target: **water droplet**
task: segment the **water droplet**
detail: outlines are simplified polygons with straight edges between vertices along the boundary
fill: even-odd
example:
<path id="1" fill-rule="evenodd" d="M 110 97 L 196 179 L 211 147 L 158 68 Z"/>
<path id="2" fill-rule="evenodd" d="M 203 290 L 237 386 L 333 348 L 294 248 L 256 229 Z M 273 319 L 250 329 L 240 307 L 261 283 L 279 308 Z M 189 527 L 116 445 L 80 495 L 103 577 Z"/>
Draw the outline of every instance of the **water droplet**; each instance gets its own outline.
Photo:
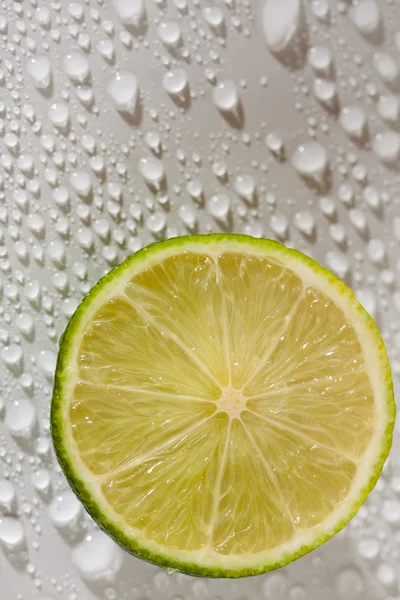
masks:
<path id="1" fill-rule="evenodd" d="M 68 127 L 70 119 L 70 115 L 69 108 L 67 104 L 63 102 L 52 103 L 48 112 L 49 117 L 53 125 L 58 129 L 64 132 Z"/>
<path id="2" fill-rule="evenodd" d="M 330 9 L 329 5 L 328 0 L 312 0 L 311 5 L 311 9 L 313 13 L 316 18 L 323 22 L 329 21 Z"/>
<path id="3" fill-rule="evenodd" d="M 19 373 L 23 367 L 23 353 L 20 345 L 12 344 L 2 349 L 1 354 L 2 360 L 9 370 L 15 373 Z"/>
<path id="4" fill-rule="evenodd" d="M 336 84 L 330 80 L 318 78 L 314 80 L 313 87 L 314 94 L 321 104 L 325 105 L 327 108 L 332 109 L 336 107 L 337 103 L 337 95 Z"/>
<path id="5" fill-rule="evenodd" d="M 145 138 L 147 144 L 150 149 L 157 154 L 160 152 L 161 148 L 161 139 L 160 135 L 158 131 L 150 131 L 146 133 Z"/>
<path id="6" fill-rule="evenodd" d="M 373 141 L 372 147 L 374 151 L 380 159 L 383 162 L 389 165 L 392 165 L 398 162 L 400 151 L 400 136 L 397 132 L 387 131 L 386 132 L 380 133 L 376 135 Z"/>
<path id="7" fill-rule="evenodd" d="M 63 65 L 65 71 L 68 76 L 74 83 L 78 84 L 82 84 L 86 82 L 89 78 L 90 74 L 90 66 L 88 61 L 86 57 L 82 54 L 78 52 L 74 51 L 69 54 L 64 58 Z"/>
<path id="8" fill-rule="evenodd" d="M 50 61 L 47 57 L 43 56 L 36 56 L 30 59 L 27 64 L 27 71 L 33 79 L 34 84 L 37 89 L 45 91 L 50 87 L 52 79 L 51 65 Z"/>
<path id="9" fill-rule="evenodd" d="M 269 132 L 265 138 L 265 143 L 267 147 L 274 156 L 280 160 L 282 160 L 285 156 L 285 150 L 284 143 L 282 137 L 278 134 L 274 132 Z"/>
<path id="10" fill-rule="evenodd" d="M 193 180 L 188 182 L 187 186 L 187 190 L 189 194 L 196 202 L 201 203 L 203 198 L 203 188 L 202 183 L 198 180 Z"/>
<path id="11" fill-rule="evenodd" d="M 264 6 L 262 21 L 266 44 L 272 53 L 279 53 L 283 52 L 292 45 L 295 40 L 300 29 L 302 12 L 300 0 L 266 0 Z"/>
<path id="12" fill-rule="evenodd" d="M 396 580 L 396 574 L 393 568 L 388 564 L 380 564 L 377 569 L 377 574 L 376 572 L 377 579 L 381 584 L 387 587 L 393 586 Z"/>
<path id="13" fill-rule="evenodd" d="M 82 199 L 89 200 L 91 195 L 92 189 L 92 179 L 89 173 L 85 171 L 75 171 L 70 177 L 70 181 L 73 188 L 77 195 Z"/>
<path id="14" fill-rule="evenodd" d="M 103 57 L 106 61 L 112 62 L 114 58 L 115 54 L 115 49 L 114 44 L 112 40 L 109 40 L 105 39 L 107 40 L 102 40 L 97 44 L 97 48 L 99 52 Z"/>
<path id="15" fill-rule="evenodd" d="M 332 70 L 333 60 L 332 53 L 330 49 L 326 47 L 322 46 L 315 46 L 311 47 L 308 53 L 308 62 L 314 71 L 319 75 L 326 76 L 330 74 Z"/>
<path id="16" fill-rule="evenodd" d="M 327 253 L 326 258 L 326 262 L 328 266 L 339 278 L 344 279 L 348 274 L 350 270 L 349 262 L 346 256 L 342 253 L 336 251 L 332 251 Z"/>
<path id="17" fill-rule="evenodd" d="M 122 550 L 110 538 L 100 531 L 96 531 L 90 535 L 79 545 L 72 551 L 72 561 L 82 578 L 91 581 L 113 581 L 121 568 L 123 560 Z"/>
<path id="18" fill-rule="evenodd" d="M 379 28 L 381 19 L 379 10 L 375 0 L 359 0 L 351 5 L 349 11 L 349 15 L 352 22 L 359 32 L 363 35 L 367 37 L 376 32 Z"/>
<path id="19" fill-rule="evenodd" d="M 287 237 L 288 231 L 288 223 L 287 218 L 283 215 L 273 215 L 270 220 L 270 226 L 273 232 L 277 234 L 277 235 L 282 241 Z"/>
<path id="20" fill-rule="evenodd" d="M 237 87 L 235 83 L 229 79 L 225 81 L 221 82 L 213 89 L 212 96 L 213 101 L 216 106 L 220 111 L 225 112 L 234 112 L 238 108 L 239 104 L 239 96 Z"/>
<path id="21" fill-rule="evenodd" d="M 6 427 L 15 438 L 29 440 L 31 437 L 37 421 L 36 409 L 32 402 L 26 398 L 22 398 L 15 401 L 7 407 L 5 422 Z"/>
<path id="22" fill-rule="evenodd" d="M 385 83 L 389 86 L 393 86 L 397 87 L 399 80 L 399 68 L 393 56 L 386 52 L 379 52 L 374 55 L 373 62 L 376 70 L 384 83 Z"/>
<path id="23" fill-rule="evenodd" d="M 372 538 L 367 538 L 369 539 L 361 540 L 358 544 L 358 551 L 361 557 L 369 560 L 373 560 L 378 556 L 380 551 L 380 547 L 379 543 L 376 539 Z"/>
<path id="24" fill-rule="evenodd" d="M 224 24 L 224 16 L 223 12 L 220 7 L 216 6 L 208 6 L 203 9 L 203 14 L 204 18 L 210 27 L 218 32 Z"/>
<path id="25" fill-rule="evenodd" d="M 21 313 L 17 318 L 17 326 L 19 330 L 27 339 L 31 338 L 34 331 L 34 323 L 33 319 L 31 315 L 27 313 Z"/>
<path id="26" fill-rule="evenodd" d="M 138 167 L 140 173 L 148 184 L 154 186 L 155 188 L 160 189 L 160 184 L 164 179 L 165 175 L 164 166 L 162 162 L 158 159 L 153 156 L 148 157 L 140 159 Z"/>
<path id="27" fill-rule="evenodd" d="M 392 94 L 387 94 L 389 95 L 380 96 L 378 102 L 377 109 L 379 114 L 387 123 L 391 124 L 395 124 L 399 121 L 400 111 L 400 101 L 398 97 Z"/>
<path id="28" fill-rule="evenodd" d="M 346 598 L 346 600 L 358 600 L 364 590 L 364 583 L 362 575 L 360 571 L 352 567 L 347 567 L 338 572 L 336 576 L 336 588 L 339 598 Z"/>
<path id="29" fill-rule="evenodd" d="M 367 125 L 367 116 L 365 110 L 359 106 L 349 106 L 343 108 L 340 114 L 340 123 L 344 131 L 352 138 L 360 141 L 366 133 Z"/>
<path id="30" fill-rule="evenodd" d="M 16 510 L 17 506 L 17 497 L 15 487 L 11 482 L 5 479 L 0 479 L 0 514 L 14 514 Z"/>
<path id="31" fill-rule="evenodd" d="M 163 232 L 166 226 L 166 217 L 164 213 L 158 212 L 160 213 L 155 213 L 151 215 L 146 221 L 146 225 L 150 232 L 157 235 Z"/>
<path id="32" fill-rule="evenodd" d="M 60 530 L 66 532 L 75 531 L 80 524 L 80 520 L 83 514 L 83 509 L 81 504 L 72 491 L 68 490 L 54 498 L 49 506 L 48 512 L 50 519 L 55 527 Z"/>
<path id="33" fill-rule="evenodd" d="M 43 496 L 48 496 L 51 486 L 51 477 L 50 472 L 46 469 L 41 469 L 34 472 L 31 477 L 31 482 L 36 491 Z"/>
<path id="34" fill-rule="evenodd" d="M 37 362 L 38 366 L 43 372 L 47 378 L 51 381 L 53 378 L 56 366 L 57 358 L 56 354 L 50 350 L 41 350 L 37 358 Z"/>
<path id="35" fill-rule="evenodd" d="M 145 7 L 144 0 L 129 0 L 128 2 L 125 0 L 113 0 L 112 4 L 120 20 L 124 25 L 128 26 L 132 25 L 137 27 L 140 23 L 145 15 Z"/>
<path id="36" fill-rule="evenodd" d="M 367 186 L 362 192 L 362 196 L 364 200 L 373 210 L 377 210 L 379 209 L 381 204 L 381 200 L 379 192 L 375 188 L 371 186 Z"/>
<path id="37" fill-rule="evenodd" d="M 381 239 L 373 238 L 368 241 L 367 248 L 367 254 L 370 260 L 376 264 L 381 264 L 384 259 L 386 255 L 385 243 Z"/>
<path id="38" fill-rule="evenodd" d="M 384 518 L 388 523 L 393 524 L 400 524 L 400 504 L 399 500 L 395 499 L 388 499 L 384 501 L 382 507 L 382 514 Z"/>
<path id="39" fill-rule="evenodd" d="M 274 600 L 278 597 L 285 597 L 287 590 L 287 583 L 286 578 L 283 574 L 279 573 L 274 573 L 272 574 L 268 574 L 263 584 L 264 597 L 268 599 Z"/>
<path id="40" fill-rule="evenodd" d="M 166 21 L 168 22 L 163 22 L 158 26 L 157 31 L 158 35 L 163 43 L 167 46 L 173 47 L 178 46 L 181 40 L 181 29 L 179 24 L 175 21 Z"/>
<path id="41" fill-rule="evenodd" d="M 175 96 L 180 96 L 184 94 L 188 87 L 188 79 L 186 71 L 180 68 L 178 68 L 167 72 L 163 77 L 162 83 L 164 88 L 170 95 Z"/>
<path id="42" fill-rule="evenodd" d="M 225 194 L 218 194 L 211 197 L 207 202 L 207 208 L 209 212 L 214 218 L 224 220 L 227 216 L 230 210 L 231 206 L 231 202 L 229 197 Z"/>
<path id="43" fill-rule="evenodd" d="M 315 217 L 310 213 L 305 211 L 303 212 L 296 212 L 294 219 L 294 225 L 305 235 L 309 237 L 313 235 L 315 228 Z"/>
<path id="44" fill-rule="evenodd" d="M 134 74 L 128 71 L 124 71 L 115 74 L 110 81 L 107 90 L 114 103 L 117 110 L 121 112 L 125 112 L 131 115 L 134 115 L 136 111 L 138 98 L 138 90 L 139 90 L 137 78 Z"/>
<path id="45" fill-rule="evenodd" d="M 6 551 L 13 552 L 19 551 L 23 549 L 25 545 L 25 533 L 23 527 L 20 522 L 13 518 L 9 517 L 0 518 L 0 544 Z"/>
<path id="46" fill-rule="evenodd" d="M 178 213 L 179 217 L 186 227 L 190 230 L 192 230 L 196 224 L 197 218 L 196 210 L 191 205 L 183 204 L 179 206 Z"/>
<path id="47" fill-rule="evenodd" d="M 238 175 L 235 179 L 235 188 L 237 192 L 242 198 L 248 202 L 253 202 L 256 189 L 256 185 L 253 177 L 249 175 Z"/>
<path id="48" fill-rule="evenodd" d="M 328 158 L 325 148 L 317 142 L 311 141 L 298 146 L 292 155 L 292 163 L 297 172 L 306 179 L 310 179 L 315 183 L 320 186 L 323 184 L 328 165 Z"/>

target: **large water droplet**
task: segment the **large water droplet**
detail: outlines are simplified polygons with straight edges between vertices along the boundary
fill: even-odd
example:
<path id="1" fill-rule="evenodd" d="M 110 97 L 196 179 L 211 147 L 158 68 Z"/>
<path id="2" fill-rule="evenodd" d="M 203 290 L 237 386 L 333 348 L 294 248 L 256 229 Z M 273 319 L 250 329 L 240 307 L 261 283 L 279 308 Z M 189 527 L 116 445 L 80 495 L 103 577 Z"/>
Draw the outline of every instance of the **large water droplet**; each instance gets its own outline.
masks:
<path id="1" fill-rule="evenodd" d="M 166 21 L 168 22 L 163 22 L 158 26 L 157 31 L 158 35 L 162 41 L 167 47 L 171 47 L 178 46 L 181 40 L 181 28 L 178 22 L 174 21 Z"/>
<path id="2" fill-rule="evenodd" d="M 86 82 L 89 78 L 90 72 L 90 66 L 88 61 L 86 57 L 82 54 L 78 52 L 74 51 L 67 55 L 64 59 L 63 64 L 65 72 L 72 81 L 77 84 L 82 84 Z"/>
<path id="3" fill-rule="evenodd" d="M 346 598 L 346 600 L 358 600 L 364 590 L 364 581 L 361 573 L 358 569 L 351 567 L 347 567 L 337 573 L 335 582 L 337 591 L 339 598 Z"/>
<path id="4" fill-rule="evenodd" d="M 218 194 L 211 197 L 207 202 L 207 208 L 210 214 L 215 218 L 224 220 L 227 216 L 230 210 L 231 204 L 230 198 L 225 194 Z"/>
<path id="5" fill-rule="evenodd" d="M 382 80 L 390 87 L 397 89 L 399 82 L 399 68 L 396 61 L 393 56 L 386 52 L 379 52 L 374 55 L 373 63 L 376 69 Z"/>
<path id="6" fill-rule="evenodd" d="M 349 106 L 343 108 L 340 115 L 340 123 L 345 132 L 352 138 L 357 140 L 361 140 L 365 134 L 367 127 L 367 116 L 365 111 L 362 107 L 358 106 Z"/>
<path id="7" fill-rule="evenodd" d="M 262 22 L 266 43 L 269 49 L 275 53 L 280 53 L 286 50 L 295 40 L 299 31 L 301 23 L 301 4 L 300 0 L 266 0 L 264 6 L 262 18 Z"/>
<path id="8" fill-rule="evenodd" d="M 178 68 L 167 72 L 163 77 L 162 83 L 164 88 L 170 95 L 175 96 L 180 96 L 184 94 L 188 87 L 188 79 L 186 71 L 180 68 Z"/>
<path id="9" fill-rule="evenodd" d="M 389 165 L 393 165 L 397 163 L 400 155 L 400 136 L 397 132 L 387 131 L 386 132 L 380 133 L 376 135 L 373 141 L 372 147 L 375 153 L 377 154 L 381 161 Z"/>
<path id="10" fill-rule="evenodd" d="M 377 31 L 379 27 L 381 18 L 379 10 L 375 0 L 359 0 L 350 6 L 349 13 L 350 19 L 361 34 L 368 37 L 369 36 Z"/>
<path id="11" fill-rule="evenodd" d="M 47 57 L 43 56 L 36 56 L 30 59 L 27 64 L 27 71 L 31 76 L 33 80 L 34 84 L 37 89 L 46 91 L 51 85 L 52 77 L 51 65 L 50 61 Z"/>
<path id="12" fill-rule="evenodd" d="M 129 26 L 129 25 L 138 26 L 145 15 L 145 7 L 144 0 L 113 0 L 112 4 L 120 20 L 124 25 Z"/>
<path id="13" fill-rule="evenodd" d="M 115 74 L 110 81 L 107 88 L 108 93 L 112 99 L 118 111 L 130 113 L 130 115 L 134 115 L 137 106 L 138 94 L 138 82 L 136 76 L 132 73 L 128 71 L 122 71 L 122 72 Z"/>
<path id="14" fill-rule="evenodd" d="M 234 81 L 229 80 L 221 82 L 213 89 L 212 93 L 212 97 L 213 101 L 217 108 L 223 112 L 232 112 L 236 110 L 239 104 L 239 96 L 237 87 Z"/>
<path id="15" fill-rule="evenodd" d="M 7 407 L 5 422 L 6 427 L 15 438 L 22 439 L 30 439 L 31 437 L 37 421 L 36 409 L 32 402 L 26 398 L 22 398 L 15 401 Z"/>
<path id="16" fill-rule="evenodd" d="M 317 142 L 311 141 L 298 146 L 291 158 L 293 166 L 300 175 L 306 179 L 310 179 L 318 185 L 322 185 L 328 166 L 328 157 L 325 148 Z"/>
<path id="17" fill-rule="evenodd" d="M 90 535 L 79 545 L 72 551 L 72 561 L 82 578 L 91 581 L 113 581 L 118 573 L 122 565 L 123 557 L 122 550 L 107 536 L 100 531 L 96 531 Z"/>
<path id="18" fill-rule="evenodd" d="M 22 524 L 17 520 L 10 517 L 0 518 L 0 545 L 7 551 L 14 552 L 22 550 L 25 545 L 25 533 Z"/>
<path id="19" fill-rule="evenodd" d="M 15 513 L 17 506 L 17 497 L 15 488 L 13 484 L 9 481 L 5 479 L 0 479 L 0 514 L 11 514 Z"/>

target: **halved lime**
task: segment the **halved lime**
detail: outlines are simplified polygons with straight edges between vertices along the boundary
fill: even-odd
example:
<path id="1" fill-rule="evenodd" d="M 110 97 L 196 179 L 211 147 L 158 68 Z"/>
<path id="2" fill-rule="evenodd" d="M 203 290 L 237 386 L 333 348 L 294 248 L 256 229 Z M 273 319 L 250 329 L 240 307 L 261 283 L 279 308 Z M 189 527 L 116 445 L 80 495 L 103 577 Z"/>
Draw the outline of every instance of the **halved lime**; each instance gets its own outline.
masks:
<path id="1" fill-rule="evenodd" d="M 349 522 L 376 483 L 390 448 L 395 414 L 390 366 L 378 329 L 347 286 L 314 261 L 275 242 L 238 235 L 200 235 L 173 239 L 149 246 L 129 258 L 100 281 L 78 307 L 63 336 L 57 366 L 51 416 L 54 446 L 68 480 L 90 514 L 117 542 L 136 555 L 167 568 L 204 576 L 235 577 L 258 574 L 281 566 L 317 547 Z"/>

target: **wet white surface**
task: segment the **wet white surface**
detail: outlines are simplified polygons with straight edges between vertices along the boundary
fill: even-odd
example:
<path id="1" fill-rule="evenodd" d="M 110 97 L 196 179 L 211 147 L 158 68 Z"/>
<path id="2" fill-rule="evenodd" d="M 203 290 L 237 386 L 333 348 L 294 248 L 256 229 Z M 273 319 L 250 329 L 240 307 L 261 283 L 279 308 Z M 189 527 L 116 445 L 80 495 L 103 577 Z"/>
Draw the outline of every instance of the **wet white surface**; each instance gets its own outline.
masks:
<path id="1" fill-rule="evenodd" d="M 389 350 L 397 386 L 400 370 L 400 121 L 400 6 L 393 0 L 347 2 L 322 0 L 220 0 L 212 4 L 197 0 L 83 0 L 77 3 L 64 0 L 2 0 L 0 15 L 0 345 L 0 595 L 8 600 L 226 600 L 269 598 L 276 600 L 387 600 L 400 598 L 398 569 L 400 548 L 400 479 L 398 430 L 389 462 L 370 499 L 344 531 L 315 552 L 279 572 L 243 581 L 213 581 L 166 573 L 125 554 L 111 540 L 100 533 L 72 495 L 53 455 L 49 434 L 49 408 L 58 339 L 78 303 L 103 273 L 148 242 L 185 233 L 227 230 L 274 238 L 307 252 L 347 281 L 378 323 Z"/>

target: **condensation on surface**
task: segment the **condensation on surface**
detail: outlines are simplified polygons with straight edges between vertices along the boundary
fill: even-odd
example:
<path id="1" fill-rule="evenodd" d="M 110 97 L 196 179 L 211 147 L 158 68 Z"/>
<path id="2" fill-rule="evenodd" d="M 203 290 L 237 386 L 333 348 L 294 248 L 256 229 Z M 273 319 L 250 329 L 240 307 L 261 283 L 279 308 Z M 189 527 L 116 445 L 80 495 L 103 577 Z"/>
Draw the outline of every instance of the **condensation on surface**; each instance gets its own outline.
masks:
<path id="1" fill-rule="evenodd" d="M 151 242 L 184 233 L 232 231 L 273 238 L 300 249 L 346 280 L 379 326 L 390 355 L 396 389 L 400 370 L 400 302 L 398 251 L 400 239 L 399 138 L 399 5 L 397 0 L 347 2 L 324 0 L 226 0 L 210 4 L 195 0 L 142 1 L 58 0 L 3 1 L 0 13 L 0 381 L 0 520 L 6 519 L 0 553 L 0 581 L 8 598 L 78 600 L 171 600 L 178 597 L 246 599 L 263 597 L 283 600 L 385 599 L 399 596 L 396 557 L 400 547 L 386 508 L 399 500 L 398 433 L 391 458 L 372 496 L 340 536 L 282 572 L 242 582 L 193 581 L 127 558 L 122 563 L 88 516 L 61 529 L 53 527 L 49 512 L 55 498 L 68 498 L 69 487 L 55 460 L 49 428 L 49 407 L 59 338 L 77 306 L 98 279 L 127 256 Z M 360 384 L 345 372 L 343 390 Z M 17 553 L 10 549 L 9 538 L 24 542 Z M 50 473 L 49 489 L 42 488 Z M 221 361 L 212 367 L 222 372 Z"/>

